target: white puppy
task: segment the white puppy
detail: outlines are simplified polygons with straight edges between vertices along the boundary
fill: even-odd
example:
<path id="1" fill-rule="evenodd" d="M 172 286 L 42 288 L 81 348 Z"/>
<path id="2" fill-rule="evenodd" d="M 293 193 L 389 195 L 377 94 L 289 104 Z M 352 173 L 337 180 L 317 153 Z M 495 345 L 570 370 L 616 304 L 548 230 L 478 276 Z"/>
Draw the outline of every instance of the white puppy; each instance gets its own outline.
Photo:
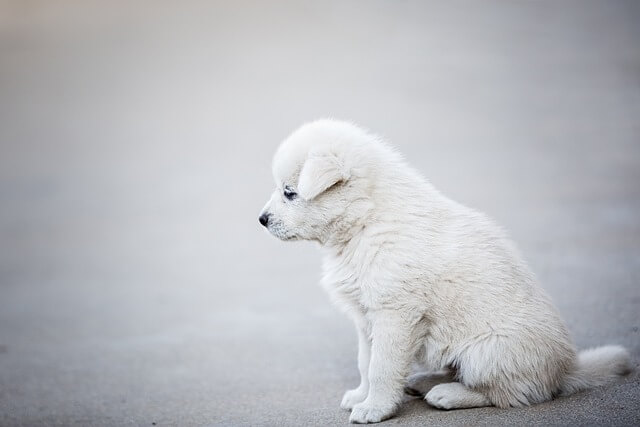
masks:
<path id="1" fill-rule="evenodd" d="M 362 381 L 356 389 L 345 392 L 341 407 L 351 410 L 350 422 L 363 423 L 378 422 L 392 416 L 400 404 L 411 365 L 417 362 L 429 370 L 449 370 L 455 381 L 434 386 L 426 395 L 426 401 L 437 408 L 452 409 L 494 405 L 500 407 L 530 405 L 602 384 L 630 369 L 629 353 L 620 346 L 608 346 L 576 353 L 562 319 L 502 229 L 482 214 L 446 198 L 403 161 L 402 157 L 377 137 L 347 122 L 320 120 L 302 126 L 282 143 L 273 158 L 273 173 L 277 187 L 259 220 L 272 234 L 283 240 L 311 240 L 319 242 L 325 251 L 323 286 L 355 322 L 359 338 L 358 365 Z"/>

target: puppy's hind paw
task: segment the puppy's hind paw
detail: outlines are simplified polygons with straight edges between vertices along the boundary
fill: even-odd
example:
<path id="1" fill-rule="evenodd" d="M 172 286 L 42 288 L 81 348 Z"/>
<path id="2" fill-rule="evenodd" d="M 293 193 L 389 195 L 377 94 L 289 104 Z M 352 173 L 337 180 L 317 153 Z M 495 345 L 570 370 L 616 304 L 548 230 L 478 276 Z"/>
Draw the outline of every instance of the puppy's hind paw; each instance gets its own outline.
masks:
<path id="1" fill-rule="evenodd" d="M 454 396 L 447 390 L 442 388 L 434 387 L 431 391 L 426 394 L 425 399 L 430 405 L 436 408 L 443 409 L 447 410 L 455 408 L 454 400 Z"/>
<path id="2" fill-rule="evenodd" d="M 366 403 L 365 401 L 354 406 L 351 413 L 349 420 L 352 423 L 362 424 L 373 423 L 377 423 L 385 420 L 391 417 L 395 411 L 395 406 L 389 407 L 373 406 Z"/>
<path id="3" fill-rule="evenodd" d="M 357 404 L 361 403 L 366 399 L 367 395 L 367 391 L 361 388 L 357 388 L 352 390 L 348 390 L 344 395 L 340 405 L 342 409 L 350 410 Z"/>
<path id="4" fill-rule="evenodd" d="M 426 395 L 425 400 L 431 405 L 437 408 L 449 410 L 449 409 L 466 408 L 482 407 L 491 405 L 491 402 L 483 394 L 468 388 L 462 384 L 455 382 L 436 385 Z"/>
<path id="5" fill-rule="evenodd" d="M 451 372 L 445 371 L 439 371 L 437 372 L 423 372 L 414 374 L 408 377 L 404 390 L 405 395 L 413 397 L 424 397 L 435 385 L 453 381 L 453 376 Z"/>

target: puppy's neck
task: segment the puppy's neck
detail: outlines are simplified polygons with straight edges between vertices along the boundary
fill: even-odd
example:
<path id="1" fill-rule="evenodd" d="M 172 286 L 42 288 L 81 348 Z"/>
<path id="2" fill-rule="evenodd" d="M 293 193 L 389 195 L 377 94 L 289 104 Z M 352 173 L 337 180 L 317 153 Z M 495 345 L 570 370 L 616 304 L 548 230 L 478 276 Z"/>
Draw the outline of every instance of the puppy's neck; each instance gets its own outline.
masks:
<path id="1" fill-rule="evenodd" d="M 363 234 L 374 207 L 373 203 L 369 200 L 361 200 L 350 205 L 349 210 L 328 224 L 320 235 L 319 243 L 339 256 L 353 241 Z"/>
<path id="2" fill-rule="evenodd" d="M 365 227 L 364 224 L 358 224 L 346 229 L 339 229 L 328 235 L 327 238 L 319 240 L 322 246 L 328 249 L 337 255 L 341 255 L 350 244 L 353 241 L 357 239 L 359 235 L 361 235 Z"/>

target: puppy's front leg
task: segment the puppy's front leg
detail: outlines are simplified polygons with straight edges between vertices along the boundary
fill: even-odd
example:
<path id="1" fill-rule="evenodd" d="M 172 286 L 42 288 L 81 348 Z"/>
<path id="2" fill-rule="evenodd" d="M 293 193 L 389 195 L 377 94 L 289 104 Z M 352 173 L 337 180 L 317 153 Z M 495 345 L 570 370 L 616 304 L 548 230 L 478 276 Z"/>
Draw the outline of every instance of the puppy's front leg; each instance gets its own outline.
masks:
<path id="1" fill-rule="evenodd" d="M 368 375 L 369 379 L 369 392 L 366 399 L 353 407 L 350 419 L 351 423 L 373 423 L 382 421 L 393 415 L 402 399 L 404 384 L 413 354 L 414 343 L 412 326 L 396 312 L 390 311 L 382 311 L 375 314 L 372 320 L 372 344 Z"/>
<path id="2" fill-rule="evenodd" d="M 367 328 L 367 323 L 364 316 L 359 315 L 355 319 L 356 327 L 358 335 L 358 367 L 360 374 L 360 384 L 356 389 L 349 390 L 345 393 L 341 403 L 341 408 L 351 410 L 357 404 L 365 400 L 369 391 L 369 382 L 368 375 L 370 359 L 371 343 Z"/>

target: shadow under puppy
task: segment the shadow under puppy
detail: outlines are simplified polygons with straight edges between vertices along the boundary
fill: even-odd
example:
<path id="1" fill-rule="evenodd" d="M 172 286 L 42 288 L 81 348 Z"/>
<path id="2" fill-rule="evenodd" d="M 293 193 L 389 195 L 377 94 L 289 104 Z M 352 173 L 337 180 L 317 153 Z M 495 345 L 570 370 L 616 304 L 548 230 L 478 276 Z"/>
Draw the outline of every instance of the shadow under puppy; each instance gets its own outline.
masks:
<path id="1" fill-rule="evenodd" d="M 323 284 L 333 299 L 354 320 L 359 338 L 358 361 L 361 385 L 345 393 L 341 406 L 351 410 L 350 421 L 357 423 L 379 422 L 392 416 L 401 404 L 411 365 L 417 363 L 430 371 L 449 371 L 449 381 L 414 393 L 426 393 L 425 400 L 436 408 L 451 409 L 494 405 L 500 407 L 530 405 L 605 383 L 630 370 L 629 353 L 620 346 L 607 346 L 576 353 L 563 321 L 506 234 L 487 217 L 442 195 L 381 139 L 350 123 L 321 119 L 300 127 L 281 144 L 273 158 L 273 174 L 277 187 L 260 216 L 260 223 L 281 240 L 310 240 L 319 242 L 324 252 Z"/>

